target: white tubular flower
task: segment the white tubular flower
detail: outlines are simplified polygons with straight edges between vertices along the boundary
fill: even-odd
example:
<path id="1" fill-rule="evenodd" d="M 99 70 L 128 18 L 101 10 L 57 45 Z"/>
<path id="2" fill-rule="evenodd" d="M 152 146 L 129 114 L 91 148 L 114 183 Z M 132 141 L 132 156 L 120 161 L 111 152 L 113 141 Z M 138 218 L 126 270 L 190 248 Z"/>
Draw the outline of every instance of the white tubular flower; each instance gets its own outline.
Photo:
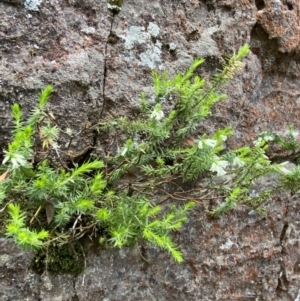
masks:
<path id="1" fill-rule="evenodd" d="M 125 156 L 126 152 L 127 154 L 128 148 L 126 147 L 124 147 L 121 153 L 121 156 Z"/>
<path id="2" fill-rule="evenodd" d="M 212 139 L 205 139 L 202 141 L 203 140 L 199 140 L 198 144 L 198 148 L 201 149 L 203 148 L 203 143 L 208 146 L 212 148 L 213 148 L 217 145 L 217 141 Z"/>
<path id="3" fill-rule="evenodd" d="M 225 142 L 227 140 L 227 136 L 223 135 L 220 136 L 220 137 L 223 142 Z"/>
<path id="4" fill-rule="evenodd" d="M 14 154 L 6 154 L 6 155 L 2 163 L 3 164 L 4 164 L 9 161 L 12 163 L 12 169 L 16 169 L 21 166 L 25 166 L 27 163 L 27 162 L 24 157 L 25 156 L 16 153 Z"/>
<path id="5" fill-rule="evenodd" d="M 219 157 L 215 156 L 214 155 L 215 160 L 210 169 L 210 171 L 215 172 L 217 172 L 217 176 L 222 176 L 226 174 L 225 168 L 229 165 L 229 162 L 224 160 L 220 160 Z"/>
<path id="6" fill-rule="evenodd" d="M 212 139 L 205 139 L 204 142 L 207 146 L 214 148 L 217 144 L 217 141 Z"/>
<path id="7" fill-rule="evenodd" d="M 263 140 L 260 136 L 259 138 L 253 141 L 254 146 L 256 147 L 260 145 Z"/>
<path id="8" fill-rule="evenodd" d="M 291 131 L 290 135 L 291 134 L 293 138 L 293 139 L 297 140 L 299 135 L 299 132 L 297 131 Z"/>
<path id="9" fill-rule="evenodd" d="M 253 141 L 255 147 L 260 146 L 263 142 L 263 145 L 268 141 L 266 140 L 262 137 L 257 138 L 259 139 Z"/>
<path id="10" fill-rule="evenodd" d="M 4 158 L 4 160 L 2 162 L 3 166 L 10 158 L 11 157 L 7 154 Z"/>
<path id="11" fill-rule="evenodd" d="M 266 141 L 273 141 L 274 139 L 274 137 L 270 135 L 266 135 L 262 138 Z"/>
<path id="12" fill-rule="evenodd" d="M 257 138 L 258 139 L 253 141 L 255 142 L 253 142 L 255 146 L 259 146 L 262 142 L 274 141 L 274 136 L 268 133 L 268 132 L 264 132 Z"/>
<path id="13" fill-rule="evenodd" d="M 151 119 L 157 119 L 155 120 L 160 121 L 164 116 L 164 112 L 162 110 L 161 104 L 157 104 L 154 109 L 150 116 Z"/>
<path id="14" fill-rule="evenodd" d="M 239 157 L 235 157 L 232 164 L 234 166 L 241 167 L 245 165 L 245 162 L 240 159 Z"/>

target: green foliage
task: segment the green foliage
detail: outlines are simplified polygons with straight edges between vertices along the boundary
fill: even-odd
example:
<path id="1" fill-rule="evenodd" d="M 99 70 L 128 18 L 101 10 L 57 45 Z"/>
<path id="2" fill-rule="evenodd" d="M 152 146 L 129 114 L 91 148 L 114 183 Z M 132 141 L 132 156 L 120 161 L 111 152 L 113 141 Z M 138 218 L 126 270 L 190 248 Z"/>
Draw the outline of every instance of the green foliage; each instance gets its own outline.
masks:
<path id="1" fill-rule="evenodd" d="M 243 68 L 243 65 L 241 61 L 248 53 L 249 51 L 249 46 L 250 45 L 246 44 L 240 48 L 237 54 L 232 55 L 224 65 L 223 70 L 214 77 L 214 82 L 217 86 L 218 85 L 225 83 L 232 79 L 235 73 Z"/>
<path id="2" fill-rule="evenodd" d="M 37 248 L 41 248 L 43 245 L 43 240 L 47 239 L 49 235 L 48 231 L 42 230 L 38 232 L 32 229 L 32 231 L 25 227 L 24 218 L 25 220 L 25 214 L 20 212 L 20 207 L 11 203 L 8 206 L 8 211 L 11 217 L 8 222 L 9 222 L 6 228 L 6 234 L 8 237 L 12 237 L 17 244 L 26 249 Z"/>
<path id="3" fill-rule="evenodd" d="M 270 131 L 265 131 L 260 134 L 255 140 L 255 144 L 265 143 L 267 142 L 278 146 L 283 150 L 298 152 L 300 148 L 300 144 L 298 139 L 299 134 L 298 132 L 294 130 L 293 126 L 291 125 L 286 133 L 285 133 L 281 135 L 274 133 Z"/>
<path id="4" fill-rule="evenodd" d="M 39 122 L 41 122 L 44 117 L 46 116 L 46 111 L 45 113 L 46 107 L 46 105 L 53 91 L 53 87 L 51 85 L 47 85 L 42 91 L 39 97 L 38 105 L 37 108 L 34 109 L 30 117 L 29 116 L 28 124 L 32 126 L 37 126 Z"/>
<path id="5" fill-rule="evenodd" d="M 283 177 L 282 182 L 283 187 L 289 189 L 294 193 L 296 193 L 300 188 L 300 166 L 296 166 L 294 169 L 289 172 Z"/>
<path id="6" fill-rule="evenodd" d="M 22 111 L 16 103 L 12 107 L 14 125 L 13 138 L 4 154 L 3 167 L 10 175 L 0 181 L 0 202 L 12 199 L 16 203 L 16 193 L 22 194 L 28 203 L 36 205 L 35 214 L 27 221 L 18 204 L 8 202 L 7 209 L 10 216 L 6 230 L 6 235 L 13 238 L 20 247 L 31 248 L 43 248 L 43 254 L 47 254 L 47 248 L 66 246 L 85 236 L 97 237 L 100 244 L 113 247 L 134 246 L 142 240 L 166 250 L 178 262 L 182 262 L 183 258 L 172 238 L 172 232 L 181 228 L 196 200 L 205 203 L 208 198 L 219 199 L 220 205 L 207 212 L 214 216 L 219 216 L 243 203 L 262 213 L 264 203 L 275 190 L 283 187 L 296 192 L 300 187 L 300 173 L 299 168 L 289 171 L 281 164 L 272 164 L 266 154 L 269 141 L 277 141 L 284 147 L 295 148 L 293 129 L 290 129 L 290 140 L 281 140 L 273 134 L 263 133 L 255 142 L 253 148 L 248 146 L 233 150 L 226 149 L 224 141 L 232 134 L 230 127 L 218 130 L 210 135 L 204 134 L 197 136 L 196 132 L 201 122 L 211 114 L 212 106 L 227 96 L 218 92 L 243 66 L 241 61 L 249 51 L 249 46 L 245 45 L 225 63 L 222 70 L 207 81 L 197 75 L 197 69 L 205 59 L 196 59 L 185 73 L 169 78 L 167 72 L 161 73 L 153 72 L 154 90 L 154 105 L 142 94 L 139 114 L 132 120 L 126 116 L 111 120 L 103 120 L 96 125 L 99 134 L 106 132 L 113 137 L 112 150 L 106 157 L 85 162 L 71 169 L 66 167 L 54 168 L 47 159 L 53 149 L 59 158 L 63 151 L 58 143 L 60 135 L 64 134 L 70 137 L 69 146 L 72 142 L 72 131 L 61 131 L 52 113 L 47 110 L 47 102 L 54 88 L 49 85 L 41 93 L 37 107 L 32 112 L 27 121 L 22 120 Z M 265 189 L 251 196 L 252 184 L 269 174 L 279 174 L 279 184 L 273 189 Z M 184 189 L 200 178 L 207 178 L 205 189 L 194 188 Z M 44 158 L 37 160 L 35 150 L 39 141 L 46 154 Z M 175 201 L 185 202 L 178 206 Z M 50 259 L 41 259 L 48 264 Z"/>
<path id="7" fill-rule="evenodd" d="M 56 124 L 53 124 L 53 116 L 46 111 L 46 103 L 53 89 L 49 86 L 41 93 L 38 107 L 34 109 L 26 124 L 21 120 L 22 114 L 20 107 L 15 103 L 12 108 L 15 125 L 14 137 L 5 154 L 3 164 L 9 173 L 9 177 L 0 182 L 1 188 L 1 201 L 9 198 L 12 191 L 22 192 L 29 202 L 35 202 L 37 210 L 30 222 L 25 222 L 25 214 L 20 211 L 19 205 L 8 203 L 7 210 L 11 217 L 7 222 L 6 235 L 13 238 L 18 245 L 24 248 L 53 248 L 53 243 L 58 241 L 60 245 L 64 245 L 103 228 L 104 232 L 101 238 L 102 243 L 106 241 L 116 247 L 133 246 L 141 239 L 148 240 L 152 244 L 156 244 L 170 252 L 178 262 L 182 261 L 181 253 L 177 249 L 169 236 L 171 231 L 181 226 L 190 207 L 183 207 L 173 208 L 161 214 L 161 207 L 152 205 L 146 197 L 136 195 L 131 197 L 125 192 L 116 194 L 107 185 L 122 176 L 133 165 L 129 163 L 123 164 L 107 175 L 102 171 L 105 166 L 104 161 L 98 160 L 83 163 L 72 170 L 61 169 L 57 170 L 49 165 L 46 159 L 41 161 L 35 166 L 29 163 L 34 160 L 33 137 L 37 135 L 41 140 L 42 147 L 48 149 L 54 149 L 59 153 L 59 147 L 56 142 L 61 131 Z M 121 154 L 116 156 L 119 160 L 126 155 L 132 155 L 136 152 L 134 143 L 132 139 L 128 139 L 125 143 Z M 40 215 L 41 208 L 46 212 L 48 225 L 38 231 L 33 225 L 33 221 Z M 152 221 L 162 221 L 155 227 L 147 228 Z M 144 229 L 153 235 L 147 239 Z M 142 146 L 138 152 L 143 152 Z M 69 231 L 67 226 L 71 224 Z"/>
<path id="8" fill-rule="evenodd" d="M 284 188 L 290 190 L 293 194 L 300 190 L 300 178 L 299 157 L 300 149 L 299 136 L 299 132 L 295 131 L 292 124 L 285 133 L 280 135 L 269 131 L 266 131 L 262 133 L 256 138 L 255 143 L 256 145 L 260 145 L 262 146 L 268 143 L 272 146 L 280 149 L 283 151 L 289 152 L 289 157 L 297 162 L 297 166 L 290 170 L 286 169 L 285 166 L 287 162 L 283 162 L 280 166 L 281 178 L 279 188 Z"/>

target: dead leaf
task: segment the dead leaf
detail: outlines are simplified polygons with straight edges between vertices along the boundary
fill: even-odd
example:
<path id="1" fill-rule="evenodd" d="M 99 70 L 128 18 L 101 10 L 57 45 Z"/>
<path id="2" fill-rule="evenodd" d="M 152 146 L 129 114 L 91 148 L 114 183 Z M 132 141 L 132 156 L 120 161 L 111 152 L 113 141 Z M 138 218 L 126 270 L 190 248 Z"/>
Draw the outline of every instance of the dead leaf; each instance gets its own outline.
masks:
<path id="1" fill-rule="evenodd" d="M 53 218 L 55 214 L 55 211 L 54 204 L 57 202 L 52 198 L 48 200 L 47 199 L 45 207 L 47 220 L 47 223 L 50 224 L 53 219 Z"/>
<path id="2" fill-rule="evenodd" d="M 51 112 L 49 112 L 50 117 L 54 120 L 56 120 L 56 119 L 53 113 Z"/>
<path id="3" fill-rule="evenodd" d="M 1 175 L 0 176 L 0 181 L 2 181 L 9 177 L 9 171 L 8 170 L 6 171 Z"/>

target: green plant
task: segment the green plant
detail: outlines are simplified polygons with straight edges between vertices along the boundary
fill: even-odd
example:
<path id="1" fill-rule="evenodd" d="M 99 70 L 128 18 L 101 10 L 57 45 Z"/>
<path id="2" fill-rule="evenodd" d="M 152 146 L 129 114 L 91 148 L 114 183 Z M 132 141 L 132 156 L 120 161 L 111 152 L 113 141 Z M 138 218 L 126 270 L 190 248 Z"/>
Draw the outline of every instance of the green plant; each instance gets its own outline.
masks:
<path id="1" fill-rule="evenodd" d="M 53 90 L 52 86 L 47 86 L 41 93 L 38 105 L 25 123 L 22 119 L 22 112 L 17 104 L 13 104 L 12 111 L 14 122 L 13 138 L 4 154 L 3 166 L 5 172 L 0 182 L 0 202 L 8 201 L 6 205 L 10 216 L 6 229 L 6 235 L 13 238 L 18 245 L 28 248 L 44 248 L 61 246 L 77 241 L 84 236 L 97 236 L 100 243 L 115 247 L 134 246 L 142 240 L 166 250 L 178 263 L 183 260 L 181 252 L 171 239 L 171 232 L 180 229 L 187 218 L 188 213 L 196 203 L 215 198 L 224 201 L 212 210 L 207 210 L 210 215 L 217 216 L 227 212 L 243 202 L 261 212 L 263 203 L 273 192 L 267 189 L 252 198 L 249 190 L 254 181 L 267 174 L 276 173 L 281 177 L 280 185 L 274 189 L 294 187 L 291 178 L 298 170 L 287 172 L 282 164 L 272 164 L 265 153 L 268 146 L 266 137 L 260 137 L 253 147 L 244 147 L 233 150 L 226 149 L 224 142 L 232 133 L 230 127 L 218 130 L 211 135 L 196 135 L 200 123 L 210 115 L 212 106 L 227 96 L 218 92 L 243 66 L 241 61 L 249 51 L 249 45 L 245 45 L 224 64 L 224 68 L 208 82 L 196 74 L 198 67 L 205 61 L 198 58 L 184 74 L 178 74 L 173 78 L 169 78 L 167 73 L 153 72 L 154 88 L 154 106 L 142 94 L 139 114 L 133 119 L 126 117 L 103 120 L 96 125 L 99 135 L 106 134 L 114 138 L 107 156 L 100 159 L 85 162 L 71 169 L 62 167 L 58 169 L 52 166 L 46 158 L 50 156 L 50 151 L 60 154 L 59 136 L 63 133 L 69 137 L 69 146 L 73 140 L 72 131 L 62 131 L 55 122 L 53 114 L 47 111 L 47 102 Z M 36 206 L 36 211 L 29 221 L 25 222 L 25 213 L 21 213 L 18 199 L 19 195 L 25 196 L 27 202 Z M 35 148 L 37 141 L 46 151 L 45 159 L 36 160 Z M 46 218 L 42 221 L 35 223 L 44 211 Z M 201 178 L 204 186 L 193 184 Z M 175 202 L 184 202 L 179 207 Z"/>
<path id="2" fill-rule="evenodd" d="M 16 196 L 20 193 L 25 196 L 28 202 L 35 203 L 37 210 L 31 221 L 37 217 L 42 207 L 46 209 L 47 221 L 49 225 L 45 225 L 47 230 L 43 229 L 36 231 L 30 223 L 25 224 L 26 214 L 20 212 L 20 205 L 8 202 L 7 209 L 11 217 L 8 221 L 6 229 L 6 235 L 13 238 L 18 245 L 27 248 L 39 248 L 58 243 L 61 245 L 80 238 L 87 234 L 104 228 L 103 235 L 100 239 L 101 242 L 109 241 L 113 246 L 133 245 L 142 238 L 167 250 L 178 262 L 182 262 L 182 256 L 172 241 L 169 235 L 171 231 L 180 228 L 185 220 L 188 212 L 193 206 L 192 201 L 181 207 L 171 207 L 167 212 L 161 213 L 161 207 L 153 205 L 145 196 L 137 195 L 129 197 L 126 192 L 115 191 L 108 184 L 109 177 L 103 173 L 104 162 L 99 160 L 86 162 L 70 171 L 64 169 L 58 170 L 50 166 L 46 159 L 34 165 L 34 153 L 33 148 L 35 135 L 41 139 L 43 148 L 52 148 L 59 152 L 57 141 L 60 131 L 53 123 L 52 116 L 46 110 L 46 103 L 52 91 L 52 87 L 48 86 L 41 93 L 38 107 L 34 110 L 26 123 L 22 122 L 22 113 L 18 105 L 14 104 L 12 108 L 14 120 L 14 139 L 9 145 L 4 157 L 3 164 L 7 170 L 7 176 L 0 182 L 1 188 L 1 200 L 10 199 L 17 201 Z M 71 223 L 71 227 L 67 225 Z"/>
<path id="3" fill-rule="evenodd" d="M 13 238 L 17 244 L 24 248 L 29 248 L 33 247 L 36 248 L 40 248 L 43 244 L 44 239 L 48 238 L 49 234 L 47 231 L 43 230 L 36 232 L 35 230 L 31 230 L 25 227 L 24 218 L 25 220 L 25 213 L 20 213 L 20 209 L 19 205 L 15 205 L 11 203 L 8 206 L 8 210 L 11 217 L 7 226 L 7 230 L 6 235 Z"/>

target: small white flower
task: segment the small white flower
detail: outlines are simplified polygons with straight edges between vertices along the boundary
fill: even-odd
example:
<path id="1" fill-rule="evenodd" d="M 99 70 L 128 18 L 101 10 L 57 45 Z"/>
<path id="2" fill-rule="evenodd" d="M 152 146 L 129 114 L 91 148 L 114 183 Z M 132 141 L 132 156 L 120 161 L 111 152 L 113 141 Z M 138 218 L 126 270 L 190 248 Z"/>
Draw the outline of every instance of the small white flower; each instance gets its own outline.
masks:
<path id="1" fill-rule="evenodd" d="M 295 140 L 299 139 L 298 138 L 299 132 L 297 131 L 291 131 L 291 133 L 290 133 Z"/>
<path id="2" fill-rule="evenodd" d="M 25 166 L 27 162 L 23 156 L 18 154 L 16 154 L 12 159 L 11 157 L 11 161 L 13 165 L 13 168 L 18 168 L 20 166 Z"/>
<path id="3" fill-rule="evenodd" d="M 158 111 L 153 111 L 150 117 L 153 119 L 157 119 L 155 120 L 160 121 L 164 116 L 164 115 L 163 111 L 157 112 Z"/>
<path id="4" fill-rule="evenodd" d="M 125 156 L 126 152 L 127 154 L 128 148 L 126 147 L 124 147 L 121 153 L 122 156 Z"/>
<path id="5" fill-rule="evenodd" d="M 217 142 L 216 140 L 210 139 L 205 139 L 204 142 L 207 146 L 214 148 L 216 146 Z"/>
<path id="6" fill-rule="evenodd" d="M 4 159 L 2 163 L 3 164 L 4 164 L 9 161 L 12 163 L 12 169 L 16 169 L 20 166 L 25 166 L 27 163 L 23 155 L 17 154 L 7 154 Z"/>
<path id="7" fill-rule="evenodd" d="M 220 136 L 220 137 L 223 142 L 225 142 L 227 140 L 227 136 L 223 135 Z"/>
<path id="8" fill-rule="evenodd" d="M 225 168 L 229 165 L 229 162 L 224 160 L 219 160 L 219 157 L 215 156 L 215 160 L 210 169 L 210 171 L 215 172 L 217 172 L 217 176 L 222 176 L 226 174 Z"/>
<path id="9" fill-rule="evenodd" d="M 7 154 L 4 158 L 3 163 L 2 161 L 3 166 L 7 161 L 8 163 L 8 161 L 10 158 L 9 154 L 8 156 Z"/>
<path id="10" fill-rule="evenodd" d="M 268 160 L 270 163 L 270 161 L 267 155 L 263 154 L 262 155 L 263 158 Z"/>
<path id="11" fill-rule="evenodd" d="M 108 3 L 107 6 L 108 9 L 112 10 L 121 11 L 121 7 L 120 7 L 116 5 L 112 5 Z"/>
<path id="12" fill-rule="evenodd" d="M 253 142 L 255 146 L 259 146 L 263 140 L 260 136 L 259 138 L 253 141 Z"/>
<path id="13" fill-rule="evenodd" d="M 258 137 L 259 138 L 253 141 L 255 142 L 253 142 L 255 146 L 259 146 L 262 142 L 274 141 L 274 136 L 270 134 L 266 133 L 268 132 L 264 132 Z"/>
<path id="14" fill-rule="evenodd" d="M 201 149 L 203 148 L 203 143 L 208 146 L 212 148 L 213 148 L 217 145 L 217 141 L 212 139 L 205 139 L 202 141 L 203 140 L 199 140 L 198 144 L 198 148 Z"/>
<path id="15" fill-rule="evenodd" d="M 263 138 L 263 140 L 268 141 L 273 141 L 274 139 L 274 137 L 270 135 L 265 135 Z"/>
<path id="16" fill-rule="evenodd" d="M 241 167 L 245 165 L 245 162 L 240 159 L 239 157 L 235 157 L 233 161 L 232 165 L 239 167 Z"/>
<path id="17" fill-rule="evenodd" d="M 151 119 L 157 119 L 155 120 L 160 121 L 164 116 L 164 112 L 163 112 L 160 104 L 157 104 L 154 109 L 150 116 Z"/>

